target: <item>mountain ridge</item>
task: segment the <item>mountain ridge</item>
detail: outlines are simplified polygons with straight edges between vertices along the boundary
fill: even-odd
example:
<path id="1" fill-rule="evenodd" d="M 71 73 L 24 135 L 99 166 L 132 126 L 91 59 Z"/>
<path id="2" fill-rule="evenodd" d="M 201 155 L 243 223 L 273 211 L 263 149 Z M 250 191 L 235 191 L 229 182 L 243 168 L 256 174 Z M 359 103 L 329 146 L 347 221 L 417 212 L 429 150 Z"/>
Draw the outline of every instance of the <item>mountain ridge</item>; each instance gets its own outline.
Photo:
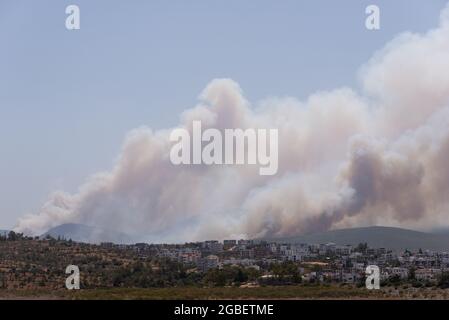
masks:
<path id="1" fill-rule="evenodd" d="M 449 252 L 449 232 L 440 232 L 434 233 L 418 231 L 394 227 L 372 226 L 367 227 L 339 229 L 310 234 L 286 237 L 267 237 L 258 240 L 266 240 L 276 242 L 319 244 L 323 244 L 332 242 L 338 245 L 356 245 L 360 243 L 366 243 L 373 248 L 385 248 L 395 250 L 403 250 L 408 249 L 413 250 L 424 249 Z M 121 244 L 127 244 L 136 242 L 131 236 L 123 233 L 80 224 L 69 223 L 60 225 L 50 229 L 41 236 L 42 239 L 49 235 L 55 238 L 71 239 L 78 242 L 92 243 L 111 242 Z"/>
<path id="2" fill-rule="evenodd" d="M 302 243 L 317 244 L 333 242 L 339 245 L 355 245 L 366 242 L 370 247 L 377 248 L 382 247 L 395 250 L 414 249 L 425 249 L 443 251 L 449 251 L 449 233 L 432 233 L 412 230 L 394 227 L 372 226 L 367 227 L 340 229 L 317 233 L 297 236 L 273 238 L 267 238 L 266 240 L 281 242 Z"/>

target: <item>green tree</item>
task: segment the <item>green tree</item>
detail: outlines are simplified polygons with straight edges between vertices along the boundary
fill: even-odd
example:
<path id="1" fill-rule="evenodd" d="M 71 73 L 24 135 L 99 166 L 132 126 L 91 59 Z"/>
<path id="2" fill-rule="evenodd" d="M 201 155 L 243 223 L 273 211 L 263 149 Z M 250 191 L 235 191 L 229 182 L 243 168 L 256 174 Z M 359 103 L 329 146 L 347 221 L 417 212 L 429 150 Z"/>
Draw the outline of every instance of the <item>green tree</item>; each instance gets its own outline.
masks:
<path id="1" fill-rule="evenodd" d="M 412 266 L 409 270 L 408 279 L 411 280 L 416 280 L 416 268 Z"/>
<path id="2" fill-rule="evenodd" d="M 240 268 L 239 268 L 236 275 L 234 279 L 235 282 L 239 283 L 246 282 L 248 279 L 248 275 Z"/>
<path id="3" fill-rule="evenodd" d="M 438 283 L 438 287 L 444 289 L 445 289 L 449 288 L 449 272 L 443 272 L 439 279 Z"/>

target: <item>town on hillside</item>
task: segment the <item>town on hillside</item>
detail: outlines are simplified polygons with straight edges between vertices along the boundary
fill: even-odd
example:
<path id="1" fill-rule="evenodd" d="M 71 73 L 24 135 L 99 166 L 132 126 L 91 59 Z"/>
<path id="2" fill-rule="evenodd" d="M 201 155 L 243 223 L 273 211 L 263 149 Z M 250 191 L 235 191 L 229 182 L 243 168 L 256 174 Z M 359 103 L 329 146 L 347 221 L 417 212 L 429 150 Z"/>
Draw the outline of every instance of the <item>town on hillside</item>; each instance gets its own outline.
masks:
<path id="1" fill-rule="evenodd" d="M 148 287 L 195 286 L 221 286 L 234 285 L 245 286 L 307 284 L 349 284 L 362 287 L 365 283 L 367 265 L 379 266 L 381 285 L 391 285 L 407 283 L 416 288 L 438 286 L 444 288 L 449 287 L 449 253 L 424 250 L 395 252 L 386 248 L 370 248 L 364 242 L 356 246 L 329 244 L 300 244 L 247 240 L 226 240 L 222 242 L 214 240 L 193 243 L 177 244 L 155 244 L 139 243 L 130 245 L 109 243 L 93 244 L 79 243 L 63 239 L 27 237 L 11 232 L 7 235 L 0 236 L 0 289 L 64 289 L 66 276 L 65 270 L 68 265 L 78 265 L 81 275 L 81 288 Z"/>

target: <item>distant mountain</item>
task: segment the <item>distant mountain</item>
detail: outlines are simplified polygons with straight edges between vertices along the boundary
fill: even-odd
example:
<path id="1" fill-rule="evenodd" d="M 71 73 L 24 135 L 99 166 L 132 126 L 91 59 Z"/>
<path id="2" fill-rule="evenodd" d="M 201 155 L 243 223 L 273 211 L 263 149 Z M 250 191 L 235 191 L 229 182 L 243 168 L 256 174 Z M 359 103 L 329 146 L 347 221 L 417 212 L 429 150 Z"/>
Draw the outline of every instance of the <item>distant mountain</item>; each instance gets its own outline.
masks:
<path id="1" fill-rule="evenodd" d="M 377 248 L 387 248 L 395 250 L 412 249 L 425 249 L 443 251 L 449 251 L 449 233 L 428 233 L 392 227 L 374 227 L 356 228 L 346 229 L 342 229 L 300 236 L 283 238 L 269 239 L 274 241 L 281 242 L 320 244 L 332 242 L 342 246 L 347 244 L 354 245 L 366 242 L 370 247 Z"/>
<path id="2" fill-rule="evenodd" d="M 118 232 L 85 225 L 81 224 L 63 224 L 49 230 L 40 237 L 44 238 L 49 235 L 54 238 L 58 238 L 59 237 L 68 240 L 70 239 L 77 242 L 92 243 L 110 242 L 122 244 L 123 243 L 131 243 L 133 242 L 131 237 L 123 233 Z"/>

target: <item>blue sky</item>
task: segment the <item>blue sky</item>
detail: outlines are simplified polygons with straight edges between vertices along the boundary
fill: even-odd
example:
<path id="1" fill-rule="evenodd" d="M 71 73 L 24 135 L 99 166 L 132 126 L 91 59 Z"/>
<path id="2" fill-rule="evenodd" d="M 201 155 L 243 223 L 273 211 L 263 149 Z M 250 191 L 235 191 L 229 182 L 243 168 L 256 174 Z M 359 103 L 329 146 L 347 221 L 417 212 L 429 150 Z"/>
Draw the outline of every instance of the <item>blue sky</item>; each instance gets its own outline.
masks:
<path id="1" fill-rule="evenodd" d="M 247 98 L 254 103 L 270 96 L 292 96 L 304 99 L 313 92 L 343 86 L 357 87 L 356 76 L 358 68 L 376 51 L 397 34 L 405 31 L 422 32 L 437 26 L 439 12 L 445 6 L 446 0 L 406 0 L 382 1 L 340 0 L 276 1 L 272 0 L 222 1 L 201 0 L 183 1 L 110 1 L 49 1 L 0 0 L 0 17 L 0 228 L 11 228 L 22 214 L 36 212 L 51 191 L 61 189 L 72 192 L 91 174 L 111 167 L 118 153 L 125 134 L 131 129 L 144 125 L 160 128 L 176 125 L 180 112 L 195 105 L 198 95 L 209 81 L 218 77 L 230 77 L 240 84 Z M 364 28 L 365 6 L 376 3 L 381 9 L 381 31 L 369 31 Z M 81 9 L 81 31 L 65 30 L 65 6 L 76 3 Z"/>

